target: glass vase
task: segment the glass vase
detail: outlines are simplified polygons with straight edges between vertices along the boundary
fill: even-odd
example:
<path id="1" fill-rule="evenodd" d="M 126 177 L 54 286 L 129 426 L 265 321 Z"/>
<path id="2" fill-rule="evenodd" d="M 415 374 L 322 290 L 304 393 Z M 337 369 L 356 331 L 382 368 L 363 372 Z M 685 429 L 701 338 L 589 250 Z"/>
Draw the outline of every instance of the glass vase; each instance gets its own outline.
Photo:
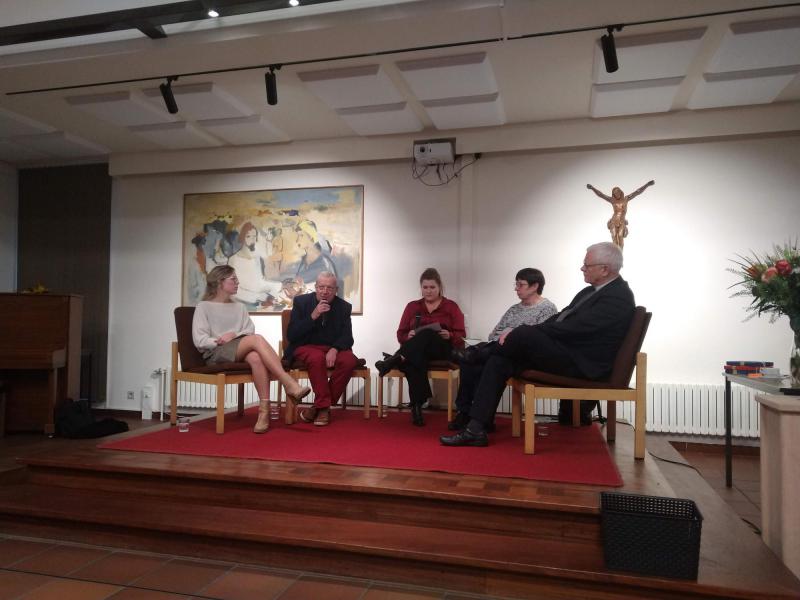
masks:
<path id="1" fill-rule="evenodd" d="M 790 357 L 790 367 L 791 383 L 795 386 L 800 386 L 800 330 L 794 330 L 794 342 Z"/>

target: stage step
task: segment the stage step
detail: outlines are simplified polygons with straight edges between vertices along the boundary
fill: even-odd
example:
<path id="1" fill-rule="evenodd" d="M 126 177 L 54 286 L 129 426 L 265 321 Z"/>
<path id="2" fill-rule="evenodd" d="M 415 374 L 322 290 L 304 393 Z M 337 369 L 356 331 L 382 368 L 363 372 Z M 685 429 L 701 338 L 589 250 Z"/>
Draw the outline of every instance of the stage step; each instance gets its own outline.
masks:
<path id="1" fill-rule="evenodd" d="M 114 453 L 101 465 L 76 455 L 72 461 L 65 461 L 63 457 L 44 456 L 26 460 L 29 483 L 52 487 L 123 493 L 139 498 L 152 497 L 185 505 L 203 505 L 290 513 L 301 511 L 305 514 L 324 517 L 332 514 L 339 518 L 363 522 L 398 524 L 460 531 L 468 527 L 474 531 L 498 534 L 525 535 L 531 539 L 588 544 L 596 554 L 601 546 L 596 490 L 577 500 L 561 491 L 558 504 L 545 496 L 523 501 L 503 493 L 473 494 L 468 477 L 447 487 L 426 485 L 425 476 L 393 474 L 367 485 L 351 480 L 320 481 L 301 463 L 292 464 L 289 473 L 275 471 L 282 467 L 247 460 L 250 466 L 258 467 L 258 473 L 230 473 L 220 470 L 219 464 L 203 467 L 203 460 L 196 457 L 180 457 L 184 469 L 167 471 L 130 461 L 126 453 Z M 336 467 L 329 472 L 342 474 L 345 480 L 353 469 Z"/>
<path id="2" fill-rule="evenodd" d="M 500 535 L 439 528 L 381 523 L 357 522 L 350 519 L 305 514 L 301 505 L 293 513 L 197 504 L 188 507 L 173 500 L 152 498 L 147 501 L 147 515 L 141 514 L 141 499 L 117 493 L 64 489 L 53 495 L 52 489 L 33 484 L 17 484 L 0 490 L 0 514 L 51 521 L 70 521 L 77 525 L 100 525 L 123 529 L 146 529 L 150 531 L 231 540 L 238 540 L 278 546 L 305 547 L 321 550 L 480 568 L 542 574 L 548 571 L 567 570 L 594 572 L 602 571 L 603 567 L 595 551 L 584 544 L 540 541 L 533 545 L 527 536 Z M 552 563 L 556 554 L 561 555 L 558 565 Z"/>

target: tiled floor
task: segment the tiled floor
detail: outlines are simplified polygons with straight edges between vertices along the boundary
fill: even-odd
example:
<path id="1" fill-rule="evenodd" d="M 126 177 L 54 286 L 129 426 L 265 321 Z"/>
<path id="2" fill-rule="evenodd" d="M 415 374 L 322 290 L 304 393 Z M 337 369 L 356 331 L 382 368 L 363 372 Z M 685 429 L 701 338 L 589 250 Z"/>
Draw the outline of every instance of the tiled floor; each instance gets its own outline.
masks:
<path id="1" fill-rule="evenodd" d="M 724 455 L 720 446 L 709 446 L 704 449 L 697 443 L 684 448 L 679 444 L 674 444 L 683 457 L 692 465 L 726 503 L 734 509 L 737 514 L 754 528 L 761 529 L 760 488 L 760 458 L 755 450 L 748 453 L 733 453 L 732 488 L 725 486 L 725 472 Z"/>
<path id="2" fill-rule="evenodd" d="M 265 568 L 222 562 L 187 559 L 178 557 L 0 535 L 0 600 L 176 600 L 185 599 L 257 600 L 449 600 L 488 599 L 493 597 L 466 594 L 437 589 L 397 585 L 361 579 L 321 576 L 317 574 Z"/>

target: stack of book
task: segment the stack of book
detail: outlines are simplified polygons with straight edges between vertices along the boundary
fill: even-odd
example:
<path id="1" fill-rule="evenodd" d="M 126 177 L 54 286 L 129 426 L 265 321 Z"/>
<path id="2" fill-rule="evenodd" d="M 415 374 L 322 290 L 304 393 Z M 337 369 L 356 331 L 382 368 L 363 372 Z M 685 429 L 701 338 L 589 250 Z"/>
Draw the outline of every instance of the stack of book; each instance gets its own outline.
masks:
<path id="1" fill-rule="evenodd" d="M 732 374 L 748 376 L 755 374 L 760 374 L 762 368 L 770 368 L 774 366 L 774 363 L 770 361 L 726 361 L 724 368 L 725 374 Z"/>

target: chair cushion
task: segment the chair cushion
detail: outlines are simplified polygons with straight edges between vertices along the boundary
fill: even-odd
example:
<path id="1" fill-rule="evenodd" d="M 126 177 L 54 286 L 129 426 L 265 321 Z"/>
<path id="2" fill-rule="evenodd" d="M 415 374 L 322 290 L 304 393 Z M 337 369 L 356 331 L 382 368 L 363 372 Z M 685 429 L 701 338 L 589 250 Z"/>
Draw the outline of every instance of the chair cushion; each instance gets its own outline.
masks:
<path id="1" fill-rule="evenodd" d="M 282 358 L 281 361 L 283 368 L 287 370 L 289 369 L 296 370 L 307 370 L 307 365 L 303 361 L 296 358 L 289 360 Z M 361 358 L 357 358 L 356 369 L 363 368 L 366 366 L 366 359 Z"/>
<path id="2" fill-rule="evenodd" d="M 431 360 L 428 364 L 428 370 L 455 370 L 460 369 L 458 365 L 447 360 Z"/>
<path id="3" fill-rule="evenodd" d="M 517 374 L 515 378 L 536 384 L 557 387 L 586 388 L 593 388 L 600 389 L 613 387 L 608 380 L 599 381 L 595 381 L 554 374 L 535 370 L 525 370 Z"/>
<path id="4" fill-rule="evenodd" d="M 249 374 L 251 371 L 249 364 L 245 362 L 227 362 L 225 363 L 217 363 L 195 367 L 188 369 L 182 369 L 182 371 L 200 374 L 214 374 L 223 373 L 231 375 L 238 374 Z"/>

